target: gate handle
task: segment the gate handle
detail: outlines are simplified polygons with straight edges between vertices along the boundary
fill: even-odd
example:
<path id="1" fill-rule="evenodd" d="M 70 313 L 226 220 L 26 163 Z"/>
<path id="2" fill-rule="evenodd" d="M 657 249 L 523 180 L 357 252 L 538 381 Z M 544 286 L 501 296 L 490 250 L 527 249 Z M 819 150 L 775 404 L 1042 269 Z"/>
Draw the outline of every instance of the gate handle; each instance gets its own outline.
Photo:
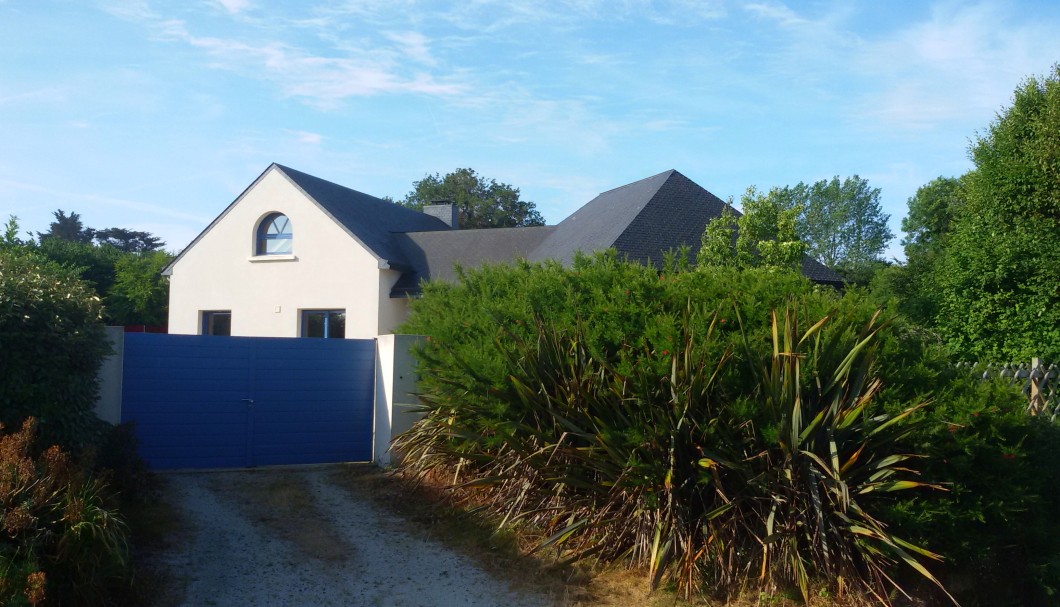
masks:
<path id="1" fill-rule="evenodd" d="M 252 407 L 254 400 L 250 398 L 244 398 L 243 397 L 242 402 L 246 402 L 248 405 L 248 407 Z"/>

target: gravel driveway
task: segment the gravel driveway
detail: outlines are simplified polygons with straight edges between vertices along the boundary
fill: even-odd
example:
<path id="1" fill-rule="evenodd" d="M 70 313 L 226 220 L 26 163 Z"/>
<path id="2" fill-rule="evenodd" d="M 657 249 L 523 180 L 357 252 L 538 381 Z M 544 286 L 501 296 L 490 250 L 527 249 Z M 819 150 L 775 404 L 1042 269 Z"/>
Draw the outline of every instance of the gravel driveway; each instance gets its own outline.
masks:
<path id="1" fill-rule="evenodd" d="M 163 474 L 166 497 L 181 511 L 183 537 L 155 557 L 156 566 L 167 569 L 172 588 L 163 604 L 181 605 L 260 606 L 314 605 L 411 607 L 416 606 L 515 606 L 538 607 L 555 604 L 550 598 L 511 590 L 508 585 L 477 568 L 470 560 L 433 541 L 405 531 L 401 519 L 384 512 L 335 481 L 341 466 L 288 469 Z"/>

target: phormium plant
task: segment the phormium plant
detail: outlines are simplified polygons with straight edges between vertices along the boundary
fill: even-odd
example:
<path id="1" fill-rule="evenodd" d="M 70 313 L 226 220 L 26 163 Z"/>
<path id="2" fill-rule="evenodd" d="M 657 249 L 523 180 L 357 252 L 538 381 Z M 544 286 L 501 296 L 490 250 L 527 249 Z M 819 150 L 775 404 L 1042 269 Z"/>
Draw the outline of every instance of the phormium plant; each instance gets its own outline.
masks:
<path id="1" fill-rule="evenodd" d="M 938 557 L 891 534 L 875 515 L 876 495 L 923 486 L 911 468 L 915 456 L 895 450 L 902 437 L 911 431 L 914 406 L 888 415 L 874 401 L 881 385 L 871 371 L 879 335 L 885 324 L 847 309 L 818 317 L 808 305 L 786 304 L 783 320 L 772 317 L 770 351 L 744 325 L 739 300 L 700 302 L 686 299 L 681 309 L 654 308 L 639 321 L 644 331 L 613 339 L 583 318 L 559 322 L 539 314 L 531 324 L 503 323 L 491 342 L 496 356 L 486 368 L 460 354 L 464 349 L 432 337 L 421 355 L 424 364 L 442 360 L 457 367 L 424 384 L 425 418 L 395 442 L 414 471 L 455 470 L 458 481 L 489 494 L 483 499 L 505 524 L 526 524 L 545 531 L 541 547 L 553 546 L 566 558 L 624 559 L 647 568 L 652 586 L 669 577 L 688 593 L 706 587 L 734 593 L 755 582 L 765 588 L 798 588 L 805 598 L 813 581 L 841 590 L 854 585 L 886 602 L 895 563 L 910 567 L 937 584 L 920 560 Z"/>

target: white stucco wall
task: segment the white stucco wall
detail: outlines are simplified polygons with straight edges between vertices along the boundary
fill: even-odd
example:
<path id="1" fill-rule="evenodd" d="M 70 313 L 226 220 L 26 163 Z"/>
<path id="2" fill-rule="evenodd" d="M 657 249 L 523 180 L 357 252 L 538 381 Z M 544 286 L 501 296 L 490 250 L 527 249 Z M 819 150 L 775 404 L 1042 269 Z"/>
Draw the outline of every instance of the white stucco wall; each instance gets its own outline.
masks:
<path id="1" fill-rule="evenodd" d="M 405 301 L 389 299 L 389 288 L 399 277 L 398 271 L 380 270 L 378 260 L 276 169 L 270 169 L 219 221 L 174 264 L 170 278 L 169 332 L 179 334 L 201 334 L 201 312 L 231 310 L 232 335 L 290 337 L 300 336 L 302 309 L 346 309 L 346 338 L 370 338 L 389 331 L 404 318 Z M 256 228 L 261 219 L 273 212 L 283 213 L 290 219 L 293 233 L 291 256 L 254 256 Z"/>

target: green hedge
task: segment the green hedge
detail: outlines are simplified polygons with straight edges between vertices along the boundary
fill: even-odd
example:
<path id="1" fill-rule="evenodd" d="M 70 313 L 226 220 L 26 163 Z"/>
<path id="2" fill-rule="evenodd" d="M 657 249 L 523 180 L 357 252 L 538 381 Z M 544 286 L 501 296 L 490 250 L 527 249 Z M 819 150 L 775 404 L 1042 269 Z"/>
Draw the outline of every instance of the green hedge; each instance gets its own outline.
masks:
<path id="1" fill-rule="evenodd" d="M 643 402 L 669 402 L 677 354 L 692 352 L 690 377 L 725 357 L 707 391 L 724 413 L 713 418 L 754 426 L 723 439 L 775 459 L 785 451 L 778 438 L 792 417 L 766 416 L 769 367 L 775 364 L 773 327 L 785 327 L 784 309 L 802 334 L 816 320 L 829 317 L 820 332 L 834 352 L 801 355 L 812 361 L 826 361 L 853 346 L 871 323 L 879 324 L 872 337 L 871 354 L 855 354 L 866 370 L 864 378 L 847 378 L 853 384 L 877 377 L 882 383 L 865 410 L 865 422 L 901 415 L 911 403 L 930 403 L 896 424 L 901 431 L 879 453 L 927 455 L 907 461 L 912 482 L 939 484 L 949 491 L 920 488 L 862 496 L 860 503 L 892 532 L 949 558 L 933 567 L 965 604 L 983 604 L 976 597 L 1012 595 L 1011 604 L 1047 604 L 1056 584 L 1060 534 L 1051 514 L 1057 505 L 1055 428 L 1021 414 L 1018 396 L 1003 386 L 981 384 L 959 376 L 936 338 L 886 309 L 883 321 L 872 321 L 878 308 L 857 289 L 842 294 L 810 283 L 794 273 L 716 268 L 689 270 L 669 262 L 663 270 L 622 262 L 609 253 L 576 259 L 571 269 L 550 263 L 487 267 L 461 273 L 459 284 L 429 283 L 402 330 L 430 338 L 419 352 L 421 388 L 431 412 L 402 442 L 418 454 L 417 467 L 460 466 L 461 478 L 493 491 L 514 481 L 511 471 L 498 475 L 497 462 L 534 462 L 533 456 L 505 460 L 521 450 L 528 453 L 527 427 L 542 435 L 531 442 L 539 448 L 561 444 L 558 397 L 573 402 L 592 397 L 607 412 L 616 393 Z M 589 475 L 611 486 L 638 487 L 640 513 L 658 507 L 660 495 L 673 493 L 665 460 L 667 451 L 645 451 L 636 445 L 667 440 L 674 417 L 658 418 L 649 413 L 631 413 L 581 446 L 601 450 L 605 444 L 633 455 L 618 467 L 641 474 L 639 484 Z M 553 492 L 577 494 L 554 469 L 523 467 L 517 481 Z M 836 374 L 834 365 L 817 362 L 796 376 L 806 393 L 821 394 L 821 378 Z M 703 434 L 688 444 L 697 449 L 721 448 Z M 651 549 L 635 542 L 626 548 L 642 555 Z M 562 512 L 547 528 L 563 531 Z M 915 587 L 920 576 L 914 572 L 901 578 Z M 699 428 L 711 420 L 695 418 L 690 423 Z M 691 467 L 686 482 L 700 483 Z M 514 495 L 497 500 L 499 512 Z M 539 398 L 554 405 L 531 406 Z M 585 495 L 600 495 L 597 486 Z"/>
<path id="2" fill-rule="evenodd" d="M 93 411 L 98 391 L 98 368 L 110 350 L 101 320 L 100 302 L 94 291 L 79 278 L 76 272 L 29 252 L 8 249 L 0 251 L 0 423 L 16 429 L 26 417 L 38 417 L 42 442 L 76 450 L 98 439 L 102 426 Z"/>

